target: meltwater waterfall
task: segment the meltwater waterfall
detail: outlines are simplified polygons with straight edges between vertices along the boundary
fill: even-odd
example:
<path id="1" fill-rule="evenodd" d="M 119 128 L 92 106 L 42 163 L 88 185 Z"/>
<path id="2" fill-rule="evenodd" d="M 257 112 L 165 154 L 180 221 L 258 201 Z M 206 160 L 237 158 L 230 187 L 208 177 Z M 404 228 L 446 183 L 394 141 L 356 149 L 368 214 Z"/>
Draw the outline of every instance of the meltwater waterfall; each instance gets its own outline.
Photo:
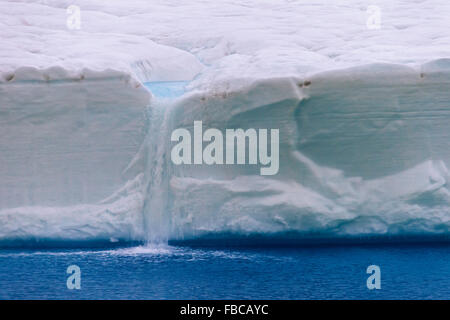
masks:
<path id="1" fill-rule="evenodd" d="M 149 130 L 146 139 L 145 145 L 147 149 L 146 166 L 148 168 L 144 174 L 144 189 L 143 194 L 145 195 L 143 208 L 144 230 L 147 243 L 153 245 L 166 244 L 169 240 L 171 224 L 171 218 L 169 208 L 169 182 L 172 164 L 170 158 L 170 137 L 172 129 L 171 114 L 172 108 L 177 97 L 183 94 L 183 89 L 186 83 L 184 82 L 151 82 L 144 85 L 152 92 L 153 98 L 148 112 L 149 124 Z"/>

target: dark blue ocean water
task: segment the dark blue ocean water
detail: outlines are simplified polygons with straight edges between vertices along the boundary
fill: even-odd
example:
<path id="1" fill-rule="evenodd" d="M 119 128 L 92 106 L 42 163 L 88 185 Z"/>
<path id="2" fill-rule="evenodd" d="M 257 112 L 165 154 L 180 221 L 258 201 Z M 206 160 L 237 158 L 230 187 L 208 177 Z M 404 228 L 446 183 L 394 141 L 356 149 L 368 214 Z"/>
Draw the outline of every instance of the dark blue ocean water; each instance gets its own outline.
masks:
<path id="1" fill-rule="evenodd" d="M 421 245 L 339 246 L 252 248 L 193 248 L 177 246 L 149 247 L 143 246 L 94 249 L 68 249 L 0 250 L 0 299 L 7 299 L 450 299 L 450 252 L 448 244 Z M 381 290 L 368 290 L 366 284 L 367 276 L 366 267 L 375 264 L 381 268 Z M 78 265 L 81 270 L 81 290 L 68 290 L 66 283 L 68 275 L 66 271 L 69 265 Z"/>

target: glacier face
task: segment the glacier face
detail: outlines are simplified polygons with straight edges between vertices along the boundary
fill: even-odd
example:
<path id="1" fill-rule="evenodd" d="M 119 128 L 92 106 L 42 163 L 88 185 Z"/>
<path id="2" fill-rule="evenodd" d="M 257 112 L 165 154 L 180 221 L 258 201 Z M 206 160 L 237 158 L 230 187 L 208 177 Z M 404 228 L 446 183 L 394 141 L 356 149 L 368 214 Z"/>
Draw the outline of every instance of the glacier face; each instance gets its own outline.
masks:
<path id="1" fill-rule="evenodd" d="M 214 235 L 284 235 L 292 232 L 302 237 L 335 237 L 449 235 L 450 219 L 449 161 L 450 73 L 449 4 L 444 1 L 378 1 L 383 14 L 381 30 L 366 29 L 366 1 L 337 2 L 331 6 L 325 1 L 264 3 L 252 1 L 211 3 L 132 0 L 127 2 L 78 1 L 83 17 L 82 30 L 66 30 L 66 2 L 42 1 L 0 2 L 2 26 L 0 64 L 0 243 L 21 240 L 118 240 L 161 241 L 189 239 Z M 172 165 L 170 134 L 177 127 L 189 128 L 200 119 L 205 128 L 280 128 L 280 171 L 276 176 L 260 177 L 259 166 Z M 182 81 L 190 82 L 173 97 L 171 91 Z M 147 91 L 141 83 L 150 81 L 158 84 Z"/>
<path id="2" fill-rule="evenodd" d="M 167 210 L 171 216 L 171 229 L 175 238 L 196 237 L 213 233 L 263 234 L 295 232 L 305 236 L 335 236 L 448 234 L 450 225 L 449 154 L 450 131 L 449 88 L 450 82 L 449 59 L 423 65 L 419 70 L 403 66 L 378 64 L 318 74 L 305 80 L 291 78 L 262 81 L 240 91 L 206 96 L 195 94 L 176 105 L 170 118 L 179 126 L 186 127 L 195 119 L 202 117 L 205 127 L 224 128 L 280 128 L 280 173 L 273 177 L 261 177 L 252 166 L 233 167 L 181 166 L 172 169 Z"/>
<path id="3" fill-rule="evenodd" d="M 15 73 L 15 78 L 7 83 L 0 84 L 1 125 L 0 130 L 0 178 L 0 238 L 8 240 L 12 238 L 46 238 L 69 239 L 129 237 L 140 232 L 138 227 L 142 220 L 142 200 L 137 182 L 144 169 L 143 163 L 134 160 L 144 141 L 148 125 L 147 109 L 150 102 L 150 93 L 127 74 L 112 71 L 98 72 L 86 70 L 76 79 L 68 79 L 63 69 L 54 69 L 41 71 L 31 68 Z M 50 78 L 47 80 L 29 79 L 33 72 Z M 120 191 L 125 196 L 117 198 L 116 193 Z"/>

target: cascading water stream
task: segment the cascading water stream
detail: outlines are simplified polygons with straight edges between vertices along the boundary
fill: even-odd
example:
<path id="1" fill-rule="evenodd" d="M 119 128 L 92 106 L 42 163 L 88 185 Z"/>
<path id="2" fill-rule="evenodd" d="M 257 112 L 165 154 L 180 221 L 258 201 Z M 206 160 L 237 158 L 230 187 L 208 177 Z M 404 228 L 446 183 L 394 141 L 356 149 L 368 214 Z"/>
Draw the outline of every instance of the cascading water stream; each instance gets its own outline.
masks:
<path id="1" fill-rule="evenodd" d="M 143 217 L 147 245 L 162 245 L 167 244 L 169 237 L 171 226 L 171 221 L 168 208 L 169 182 L 171 163 L 168 157 L 170 155 L 171 113 L 171 109 L 177 97 L 184 93 L 185 82 L 153 82 L 144 84 L 152 93 L 153 97 L 149 110 L 149 130 L 147 134 L 146 142 L 148 155 L 144 183 L 144 188 L 145 200 L 143 208 Z"/>

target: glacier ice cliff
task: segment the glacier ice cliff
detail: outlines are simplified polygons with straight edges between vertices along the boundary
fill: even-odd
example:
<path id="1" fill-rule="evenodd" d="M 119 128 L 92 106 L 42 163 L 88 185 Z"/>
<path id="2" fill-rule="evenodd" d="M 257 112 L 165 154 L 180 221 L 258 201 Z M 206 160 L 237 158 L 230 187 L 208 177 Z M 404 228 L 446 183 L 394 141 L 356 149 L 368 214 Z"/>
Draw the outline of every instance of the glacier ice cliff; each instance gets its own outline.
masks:
<path id="1" fill-rule="evenodd" d="M 293 234 L 301 239 L 335 238 L 438 236 L 450 236 L 450 41 L 447 30 L 450 6 L 444 1 L 431 0 L 413 4 L 406 1 L 379 1 L 384 13 L 381 30 L 366 30 L 365 1 L 327 5 L 326 1 L 311 1 L 301 4 L 291 1 L 263 5 L 256 2 L 213 4 L 200 4 L 195 1 L 175 3 L 133 0 L 131 4 L 117 3 L 106 6 L 100 1 L 79 1 L 83 14 L 83 28 L 77 31 L 65 29 L 65 5 L 57 1 L 0 2 L 2 26 L 0 64 L 0 244 L 18 241 L 167 241 L 215 237 L 284 236 Z M 259 165 L 174 165 L 170 160 L 172 129 L 189 128 L 200 119 L 205 128 L 276 128 L 280 130 L 280 170 L 276 176 L 259 176 Z M 187 82 L 184 94 L 176 97 L 158 97 L 158 92 L 146 89 L 144 82 L 173 83 Z M 193 21 L 184 14 L 189 9 L 205 22 Z"/>
<path id="2" fill-rule="evenodd" d="M 144 169 L 143 165 L 131 163 L 143 144 L 148 126 L 146 112 L 150 99 L 150 93 L 128 75 L 114 71 L 96 72 L 84 70 L 79 79 L 67 79 L 64 70 L 55 68 L 40 72 L 50 80 L 29 79 L 32 72 L 39 74 L 37 69 L 18 69 L 13 80 L 0 84 L 0 136 L 0 174 L 2 182 L 0 186 L 0 237 L 5 239 L 14 238 L 75 238 L 107 236 L 131 237 L 136 231 L 134 227 L 141 222 L 141 196 L 132 191 L 132 182 Z M 112 206 L 99 203 L 110 203 L 118 191 L 129 193 L 128 199 L 117 199 Z M 20 73 L 26 73 L 26 77 L 22 78 Z"/>
<path id="3" fill-rule="evenodd" d="M 307 79 L 284 78 L 260 81 L 236 92 L 217 92 L 212 95 L 194 94 L 178 102 L 171 110 L 170 118 L 177 126 L 188 127 L 196 119 L 202 117 L 205 127 L 224 128 L 280 128 L 280 172 L 274 177 L 259 177 L 257 166 L 178 166 L 171 169 L 166 212 L 170 212 L 170 229 L 174 237 L 195 237 L 212 233 L 263 234 L 296 232 L 304 236 L 337 236 L 447 234 L 450 226 L 450 200 L 449 179 L 450 153 L 449 60 L 440 60 L 423 65 L 419 70 L 397 65 L 377 64 L 318 74 Z"/>

